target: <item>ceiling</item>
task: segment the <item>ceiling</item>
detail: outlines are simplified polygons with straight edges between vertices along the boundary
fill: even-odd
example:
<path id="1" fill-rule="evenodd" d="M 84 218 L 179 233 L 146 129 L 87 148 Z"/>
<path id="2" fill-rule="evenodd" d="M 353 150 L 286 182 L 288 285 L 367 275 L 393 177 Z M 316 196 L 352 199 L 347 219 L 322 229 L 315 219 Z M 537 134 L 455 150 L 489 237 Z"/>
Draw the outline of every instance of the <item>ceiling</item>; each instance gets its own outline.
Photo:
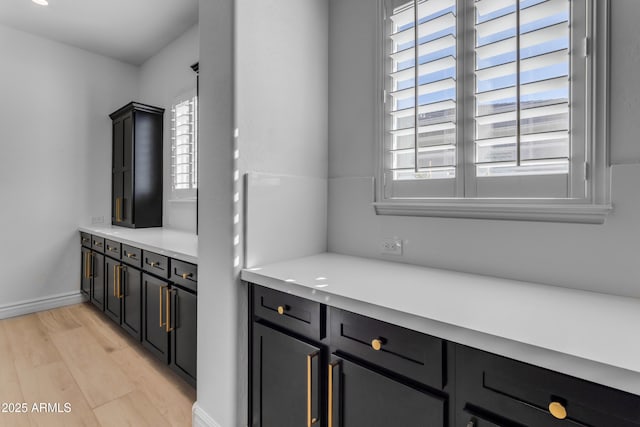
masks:
<path id="1" fill-rule="evenodd" d="M 136 65 L 141 64 L 198 22 L 198 0 L 49 0 L 49 6 L 38 6 L 30 0 L 0 0 L 0 24 L 37 35 Z"/>

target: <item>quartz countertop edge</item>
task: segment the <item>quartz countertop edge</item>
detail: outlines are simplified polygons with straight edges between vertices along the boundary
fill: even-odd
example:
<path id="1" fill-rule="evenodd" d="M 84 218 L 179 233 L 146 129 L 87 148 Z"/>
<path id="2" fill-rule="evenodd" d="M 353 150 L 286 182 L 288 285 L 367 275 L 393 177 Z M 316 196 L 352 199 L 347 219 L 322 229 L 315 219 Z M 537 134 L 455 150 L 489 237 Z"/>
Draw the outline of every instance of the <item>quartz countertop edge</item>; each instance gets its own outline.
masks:
<path id="1" fill-rule="evenodd" d="M 458 272 L 387 261 L 329 253 L 316 255 L 243 269 L 241 277 L 246 281 L 361 314 L 453 341 L 640 395 L 640 340 L 635 339 L 640 321 L 640 299 Z"/>
<path id="2" fill-rule="evenodd" d="M 131 229 L 123 227 L 111 226 L 106 225 L 100 226 L 85 226 L 79 226 L 80 231 L 88 233 L 116 241 L 145 250 L 150 251 L 172 258 L 191 263 L 197 264 L 198 260 L 197 252 L 198 244 L 198 238 L 195 234 L 172 229 L 155 227 L 151 228 Z"/>

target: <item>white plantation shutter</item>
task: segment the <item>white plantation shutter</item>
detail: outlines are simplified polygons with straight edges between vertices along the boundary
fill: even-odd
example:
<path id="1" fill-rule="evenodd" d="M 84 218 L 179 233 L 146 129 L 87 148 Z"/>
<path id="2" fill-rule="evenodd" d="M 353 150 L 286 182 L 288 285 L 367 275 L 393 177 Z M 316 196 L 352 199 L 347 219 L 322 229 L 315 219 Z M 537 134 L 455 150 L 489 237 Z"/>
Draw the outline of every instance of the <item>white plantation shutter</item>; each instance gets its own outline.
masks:
<path id="1" fill-rule="evenodd" d="M 197 98 L 198 97 L 194 96 L 178 102 L 172 106 L 172 120 L 171 124 L 172 144 L 171 160 L 172 164 L 172 189 L 174 192 L 184 192 L 188 190 L 195 190 L 197 186 Z M 195 191 L 191 194 L 195 196 Z"/>
<path id="2" fill-rule="evenodd" d="M 385 168 L 388 182 L 394 193 L 408 196 L 432 194 L 454 196 L 457 161 L 456 139 L 457 57 L 456 29 L 457 23 L 455 0 L 426 0 L 410 2 L 405 1 L 398 3 L 386 1 L 387 25 L 387 60 L 385 139 Z M 421 182 L 418 186 L 415 181 Z"/>
<path id="3" fill-rule="evenodd" d="M 385 0 L 385 44 L 384 199 L 394 199 L 469 197 L 476 198 L 533 198 L 564 199 L 585 197 L 587 89 L 587 68 L 585 47 L 587 31 L 587 0 L 415 0 L 411 1 Z M 457 13 L 456 3 L 466 8 L 465 13 Z"/>
<path id="4" fill-rule="evenodd" d="M 571 0 L 476 0 L 474 18 L 475 39 L 474 90 L 474 158 L 475 170 L 471 172 L 477 177 L 474 190 L 477 197 L 545 197 L 566 198 L 571 196 L 572 154 L 572 116 L 579 112 L 577 108 L 572 112 L 572 80 L 583 81 L 577 60 L 572 62 L 571 55 L 582 56 L 572 48 Z M 576 159 L 582 157 L 577 146 Z"/>

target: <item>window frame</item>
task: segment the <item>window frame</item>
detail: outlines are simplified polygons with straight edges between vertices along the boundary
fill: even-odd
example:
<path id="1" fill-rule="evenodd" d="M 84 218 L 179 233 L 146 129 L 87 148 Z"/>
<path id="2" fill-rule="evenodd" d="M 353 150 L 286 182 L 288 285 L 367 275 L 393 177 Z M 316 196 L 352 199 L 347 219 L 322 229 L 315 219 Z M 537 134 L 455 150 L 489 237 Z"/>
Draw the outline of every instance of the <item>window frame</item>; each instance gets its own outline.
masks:
<path id="1" fill-rule="evenodd" d="M 573 0 L 585 2 L 587 40 L 584 49 L 588 51 L 585 88 L 585 163 L 584 171 L 579 172 L 579 184 L 585 186 L 584 198 L 548 198 L 464 197 L 460 190 L 472 184 L 469 180 L 475 180 L 475 174 L 467 173 L 468 169 L 475 167 L 473 147 L 473 115 L 469 116 L 474 102 L 465 102 L 466 107 L 458 106 L 458 123 L 465 122 L 457 132 L 458 167 L 466 168 L 464 173 L 456 173 L 456 195 L 452 197 L 419 197 L 419 190 L 414 197 L 392 197 L 388 192 L 388 172 L 385 167 L 386 145 L 385 135 L 386 57 L 386 25 L 384 0 L 378 0 L 378 9 L 376 73 L 377 111 L 376 132 L 378 136 L 376 154 L 376 184 L 374 206 L 376 214 L 416 216 L 568 222 L 601 224 L 612 209 L 610 198 L 610 174 L 608 146 L 609 100 L 609 36 L 610 0 Z M 472 0 L 456 0 L 456 8 L 463 16 L 458 20 L 465 23 L 466 27 L 457 29 L 459 40 L 457 49 L 459 57 L 457 75 L 459 80 L 471 67 L 464 62 L 474 61 L 473 49 L 468 49 L 469 42 L 465 39 L 473 33 L 474 9 Z M 458 89 L 467 97 L 473 90 L 473 80 L 465 76 L 458 83 Z M 420 185 L 421 181 L 415 181 L 415 187 L 430 187 Z"/>
<path id="2" fill-rule="evenodd" d="M 171 196 L 170 201 L 197 201 L 197 169 L 198 165 L 197 161 L 198 157 L 198 96 L 194 87 L 194 90 L 186 92 L 177 97 L 172 101 L 170 112 L 171 116 L 169 125 L 170 135 L 169 157 L 170 169 L 169 171 L 170 177 L 169 183 Z M 195 176 L 196 186 L 186 189 L 176 189 L 174 186 L 174 152 L 176 140 L 174 126 L 174 110 L 176 106 L 186 101 L 193 101 L 194 103 L 193 107 L 194 121 L 193 135 L 194 141 L 194 153 L 191 166 L 193 175 Z"/>

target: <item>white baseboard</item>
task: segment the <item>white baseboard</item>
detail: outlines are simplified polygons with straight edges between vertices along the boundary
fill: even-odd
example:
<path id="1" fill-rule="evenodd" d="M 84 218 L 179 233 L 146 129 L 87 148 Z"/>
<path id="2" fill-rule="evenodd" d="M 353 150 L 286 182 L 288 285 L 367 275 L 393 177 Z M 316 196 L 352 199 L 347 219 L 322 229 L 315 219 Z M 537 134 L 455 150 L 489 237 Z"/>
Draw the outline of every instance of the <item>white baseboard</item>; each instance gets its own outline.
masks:
<path id="1" fill-rule="evenodd" d="M 221 427 L 210 415 L 199 406 L 197 400 L 192 407 L 192 427 Z"/>
<path id="2" fill-rule="evenodd" d="M 53 295 L 41 298 L 18 302 L 1 306 L 0 307 L 0 319 L 8 318 L 37 312 L 79 303 L 86 301 L 86 297 L 79 291 L 75 291 L 69 293 Z"/>

